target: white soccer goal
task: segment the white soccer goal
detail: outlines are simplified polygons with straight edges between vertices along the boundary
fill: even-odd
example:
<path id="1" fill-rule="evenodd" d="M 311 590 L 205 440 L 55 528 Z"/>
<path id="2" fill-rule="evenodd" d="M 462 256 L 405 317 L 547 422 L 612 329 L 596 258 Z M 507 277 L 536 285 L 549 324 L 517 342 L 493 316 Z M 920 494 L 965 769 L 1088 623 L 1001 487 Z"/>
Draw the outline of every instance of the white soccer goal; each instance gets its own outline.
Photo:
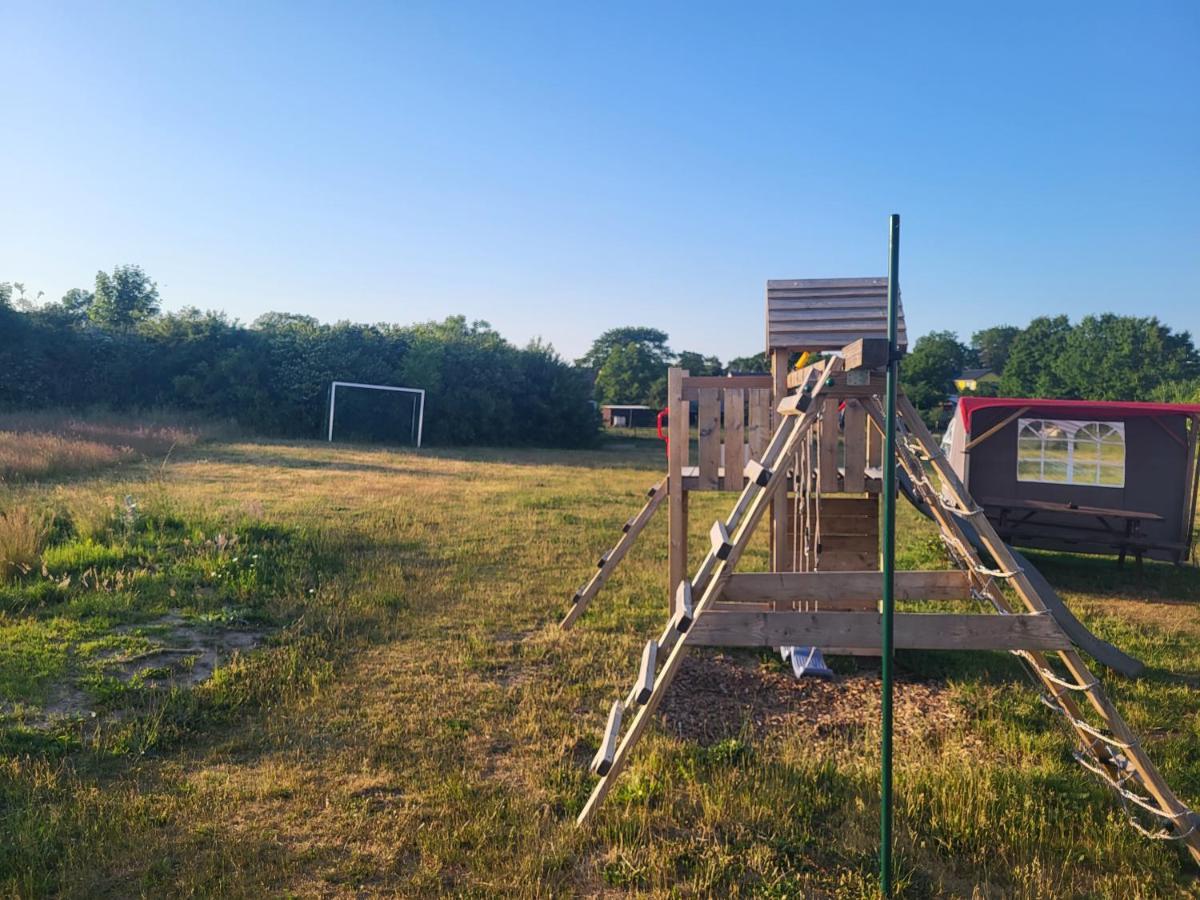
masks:
<path id="1" fill-rule="evenodd" d="M 406 393 L 416 395 L 413 407 L 412 424 L 412 433 L 415 439 L 416 447 L 420 448 L 422 439 L 425 390 L 393 386 L 333 381 L 331 385 L 329 412 L 328 440 L 332 443 L 334 435 L 334 420 L 338 387 L 388 391 Z"/>

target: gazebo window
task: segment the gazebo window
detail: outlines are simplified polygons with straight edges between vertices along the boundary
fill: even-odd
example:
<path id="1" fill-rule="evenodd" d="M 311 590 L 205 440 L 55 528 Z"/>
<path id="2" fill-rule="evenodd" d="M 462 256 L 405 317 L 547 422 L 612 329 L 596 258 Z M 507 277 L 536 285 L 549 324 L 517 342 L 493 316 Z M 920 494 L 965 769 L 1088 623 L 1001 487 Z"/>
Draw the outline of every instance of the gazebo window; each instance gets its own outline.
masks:
<path id="1" fill-rule="evenodd" d="M 1087 485 L 1119 488 L 1124 486 L 1125 464 L 1125 439 L 1124 424 L 1119 422 L 1093 422 L 1069 420 L 1020 419 L 1018 423 L 1018 449 L 1017 480 L 1032 482 Z"/>

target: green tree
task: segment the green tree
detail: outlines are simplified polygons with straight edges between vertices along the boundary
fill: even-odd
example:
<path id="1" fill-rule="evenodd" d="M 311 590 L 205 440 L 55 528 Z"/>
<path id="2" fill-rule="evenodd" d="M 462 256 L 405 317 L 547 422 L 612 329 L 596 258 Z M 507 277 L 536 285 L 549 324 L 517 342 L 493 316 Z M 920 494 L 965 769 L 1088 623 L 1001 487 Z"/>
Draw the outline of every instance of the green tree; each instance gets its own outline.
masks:
<path id="1" fill-rule="evenodd" d="M 669 335 L 660 330 L 648 327 L 626 326 L 608 330 L 596 339 L 587 353 L 577 361 L 577 365 L 598 372 L 606 363 L 610 354 L 618 348 L 624 348 L 631 343 L 637 345 L 645 355 L 657 360 L 659 366 L 664 367 L 668 365 L 672 355 L 666 344 Z"/>
<path id="2" fill-rule="evenodd" d="M 970 352 L 959 340 L 955 333 L 948 331 L 936 331 L 925 335 L 918 339 L 912 349 L 903 359 L 901 365 L 901 379 L 908 397 L 918 409 L 925 411 L 937 411 L 954 390 L 953 379 L 961 372 Z"/>
<path id="3" fill-rule="evenodd" d="M 1056 362 L 1063 353 L 1071 327 L 1067 316 L 1037 317 L 1011 341 L 1008 359 L 1001 377 L 1000 394 L 1007 397 L 1059 398 L 1068 396 L 1068 391 L 1056 367 Z"/>
<path id="4" fill-rule="evenodd" d="M 631 341 L 622 346 L 615 346 L 609 351 L 595 378 L 595 397 L 601 403 L 635 403 L 656 406 L 664 400 L 659 391 L 665 394 L 663 378 L 664 360 L 643 343 Z"/>
<path id="5" fill-rule="evenodd" d="M 1200 374 L 1200 358 L 1187 332 L 1175 333 L 1157 319 L 1105 314 L 1085 317 L 1066 335 L 1061 351 L 1053 361 L 1053 369 L 1063 385 L 1066 396 L 1100 400 L 1148 400 L 1162 384 L 1191 380 Z"/>
<path id="6" fill-rule="evenodd" d="M 1009 356 L 1012 343 L 1021 330 L 1014 326 L 1002 325 L 988 328 L 972 333 L 971 346 L 979 366 L 989 369 L 998 374 L 1002 373 Z"/>
<path id="7" fill-rule="evenodd" d="M 727 364 L 727 371 L 749 374 L 770 374 L 770 364 L 766 351 L 751 356 L 737 357 L 730 359 Z"/>
<path id="8" fill-rule="evenodd" d="M 722 375 L 725 371 L 719 359 L 715 356 L 705 356 L 695 351 L 683 351 L 678 356 L 676 364 L 680 367 L 688 370 L 691 375 Z"/>
<path id="9" fill-rule="evenodd" d="M 128 332 L 136 324 L 157 314 L 160 300 L 156 285 L 140 267 L 135 265 L 116 266 L 111 274 L 101 271 L 97 273 L 93 298 L 88 313 L 93 322 L 108 329 Z"/>

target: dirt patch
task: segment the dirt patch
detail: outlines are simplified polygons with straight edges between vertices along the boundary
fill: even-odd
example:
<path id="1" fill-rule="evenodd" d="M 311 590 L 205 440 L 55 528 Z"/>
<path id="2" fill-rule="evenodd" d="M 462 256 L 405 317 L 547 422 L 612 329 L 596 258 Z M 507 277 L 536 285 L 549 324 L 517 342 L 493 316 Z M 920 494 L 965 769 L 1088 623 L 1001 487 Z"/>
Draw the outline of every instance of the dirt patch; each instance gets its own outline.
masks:
<path id="1" fill-rule="evenodd" d="M 692 654 L 685 659 L 661 706 L 663 725 L 679 737 L 708 744 L 743 734 L 747 728 L 754 734 L 788 725 L 812 732 L 815 737 L 856 734 L 876 726 L 879 720 L 881 680 L 878 670 L 866 669 L 828 681 L 816 678 L 797 679 L 789 672 L 774 668 L 756 658 L 740 658 L 721 653 Z M 898 736 L 944 729 L 961 720 L 962 714 L 943 682 L 919 680 L 902 676 L 896 679 L 895 729 Z"/>
<path id="2" fill-rule="evenodd" d="M 189 686 L 207 680 L 220 664 L 236 653 L 248 652 L 261 644 L 267 634 L 262 630 L 213 626 L 198 626 L 190 623 L 177 613 L 172 612 L 148 624 L 151 628 L 162 629 L 162 643 L 145 651 L 129 656 L 114 655 L 110 660 L 110 673 L 127 683 L 136 679 L 153 686 Z"/>

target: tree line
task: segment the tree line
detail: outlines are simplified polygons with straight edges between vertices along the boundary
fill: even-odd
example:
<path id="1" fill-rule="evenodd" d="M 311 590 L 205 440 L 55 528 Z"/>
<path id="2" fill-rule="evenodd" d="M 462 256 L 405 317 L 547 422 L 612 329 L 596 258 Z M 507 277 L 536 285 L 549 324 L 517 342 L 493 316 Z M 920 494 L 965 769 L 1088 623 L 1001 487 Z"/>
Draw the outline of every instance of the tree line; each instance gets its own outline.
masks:
<path id="1" fill-rule="evenodd" d="M 27 296 L 21 283 L 0 284 L 0 409 L 102 406 L 115 409 L 173 408 L 237 422 L 259 434 L 317 438 L 325 427 L 330 383 L 334 380 L 419 387 L 427 390 L 424 438 L 428 443 L 587 446 L 598 440 L 598 416 L 591 401 L 591 380 L 585 372 L 561 358 L 549 345 L 536 341 L 518 349 L 483 321 L 469 322 L 462 316 L 412 325 L 321 323 L 308 316 L 269 312 L 247 327 L 221 313 L 190 308 L 163 314 L 156 285 L 138 266 L 120 266 L 110 273 L 98 273 L 93 290 L 73 289 L 58 301 L 43 303 Z M 356 401 L 362 420 L 396 415 L 399 400 L 377 396 L 372 404 Z M 354 425 L 338 414 L 338 427 Z M 369 431 L 370 421 L 358 421 L 361 431 Z"/>
<path id="2" fill-rule="evenodd" d="M 934 421 L 951 396 L 959 392 L 953 382 L 965 369 L 987 369 L 999 377 L 997 381 L 979 383 L 976 391 L 964 392 L 995 396 L 1064 399 L 1200 402 L 1200 357 L 1188 332 L 1175 332 L 1156 318 L 1105 314 L 1086 316 L 1073 325 L 1066 315 L 1036 317 L 1024 329 L 1004 324 L 973 333 L 969 344 L 962 343 L 953 331 L 932 332 L 919 338 L 901 363 L 902 380 L 910 399 Z"/>
<path id="3" fill-rule="evenodd" d="M 92 290 L 72 289 L 56 302 L 28 296 L 21 283 L 0 283 L 0 409 L 102 405 L 117 409 L 169 407 L 235 421 L 266 435 L 313 437 L 323 432 L 331 380 L 421 387 L 427 391 L 426 440 L 432 443 L 582 446 L 596 442 L 599 420 L 593 403 L 635 403 L 660 408 L 666 404 L 666 368 L 676 364 L 700 375 L 768 372 L 766 353 L 722 360 L 693 351 L 672 352 L 665 331 L 631 325 L 605 331 L 573 365 L 540 341 L 518 349 L 485 323 L 454 315 L 442 321 L 406 325 L 323 324 L 308 316 L 269 312 L 246 327 L 221 313 L 190 308 L 164 314 L 155 283 L 138 265 L 98 273 Z M 1023 328 L 1006 325 L 976 331 L 965 344 L 951 331 L 931 332 L 916 341 L 900 364 L 905 391 L 933 424 L 945 416 L 959 375 L 971 368 L 991 369 L 1000 380 L 979 385 L 979 392 L 1004 396 L 1200 402 L 1200 358 L 1188 332 L 1174 332 L 1154 317 L 1088 315 L 1073 325 L 1066 316 L 1036 318 Z M 369 422 L 404 417 L 384 400 L 347 397 L 337 425 L 370 434 Z"/>
<path id="4" fill-rule="evenodd" d="M 1200 402 L 1200 358 L 1188 332 L 1174 332 L 1155 317 L 1088 315 L 1073 325 L 1066 316 L 1034 318 L 1025 328 L 1003 325 L 976 331 L 965 344 L 951 331 L 935 331 L 919 338 L 901 361 L 901 379 L 908 397 L 935 424 L 947 414 L 950 399 L 959 393 L 954 381 L 971 368 L 993 371 L 999 380 L 982 382 L 974 393 L 997 396 L 1110 400 L 1156 400 L 1168 402 Z M 667 365 L 679 365 L 694 374 L 762 373 L 770 371 L 766 353 L 736 358 L 723 365 L 718 358 L 693 352 L 674 353 L 667 347 L 667 334 L 652 328 L 625 327 L 604 332 L 578 364 L 593 372 L 596 399 L 602 403 L 641 403 L 659 408 L 665 404 Z"/>

